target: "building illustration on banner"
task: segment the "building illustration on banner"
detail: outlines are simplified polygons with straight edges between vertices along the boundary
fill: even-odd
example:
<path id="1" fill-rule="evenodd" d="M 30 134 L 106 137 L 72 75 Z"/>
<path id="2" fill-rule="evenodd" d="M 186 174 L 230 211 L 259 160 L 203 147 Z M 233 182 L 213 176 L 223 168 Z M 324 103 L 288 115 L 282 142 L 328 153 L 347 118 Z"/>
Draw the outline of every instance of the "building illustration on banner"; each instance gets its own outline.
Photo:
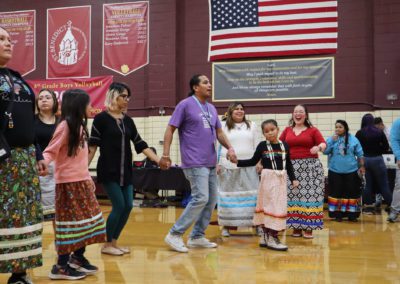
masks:
<path id="1" fill-rule="evenodd" d="M 68 20 L 67 25 L 68 27 L 66 32 L 62 40 L 59 45 L 60 50 L 59 51 L 59 55 L 58 62 L 63 65 L 72 65 L 77 63 L 78 59 L 78 42 L 75 38 L 71 30 L 72 22 Z"/>

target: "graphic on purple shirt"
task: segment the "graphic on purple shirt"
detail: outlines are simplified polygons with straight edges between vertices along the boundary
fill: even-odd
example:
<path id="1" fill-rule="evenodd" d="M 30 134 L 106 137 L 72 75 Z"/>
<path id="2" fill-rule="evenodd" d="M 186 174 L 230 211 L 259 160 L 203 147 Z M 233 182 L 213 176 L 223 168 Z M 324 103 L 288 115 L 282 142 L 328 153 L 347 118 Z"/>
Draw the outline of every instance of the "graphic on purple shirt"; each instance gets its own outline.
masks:
<path id="1" fill-rule="evenodd" d="M 209 103 L 199 105 L 195 98 L 189 97 L 180 102 L 176 107 L 169 122 L 170 125 L 178 128 L 182 163 L 181 168 L 206 167 L 215 167 L 217 159 L 215 146 L 216 136 L 216 129 L 221 128 L 221 124 L 218 118 L 217 112 L 214 106 Z M 208 120 L 205 115 L 210 114 L 210 119 Z M 211 128 L 209 122 L 211 122 Z"/>

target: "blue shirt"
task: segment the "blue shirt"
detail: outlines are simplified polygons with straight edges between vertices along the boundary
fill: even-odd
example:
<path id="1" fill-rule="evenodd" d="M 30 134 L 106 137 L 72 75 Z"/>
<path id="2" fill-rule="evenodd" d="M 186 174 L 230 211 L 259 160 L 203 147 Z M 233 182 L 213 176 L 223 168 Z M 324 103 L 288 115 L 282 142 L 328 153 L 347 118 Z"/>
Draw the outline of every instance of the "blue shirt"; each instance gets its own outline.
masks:
<path id="1" fill-rule="evenodd" d="M 344 151 L 345 143 L 344 137 L 339 137 L 335 142 L 331 137 L 327 139 L 327 147 L 323 154 L 328 155 L 328 169 L 336 173 L 350 173 L 354 172 L 358 170 L 358 163 L 357 159 L 363 157 L 364 155 L 362 147 L 358 139 L 354 135 L 349 134 L 349 136 L 346 155 L 344 155 Z"/>
<path id="2" fill-rule="evenodd" d="M 398 120 L 395 120 L 392 126 L 390 134 L 390 141 L 392 149 L 393 152 L 397 160 L 400 160 L 400 119 L 396 119 Z"/>

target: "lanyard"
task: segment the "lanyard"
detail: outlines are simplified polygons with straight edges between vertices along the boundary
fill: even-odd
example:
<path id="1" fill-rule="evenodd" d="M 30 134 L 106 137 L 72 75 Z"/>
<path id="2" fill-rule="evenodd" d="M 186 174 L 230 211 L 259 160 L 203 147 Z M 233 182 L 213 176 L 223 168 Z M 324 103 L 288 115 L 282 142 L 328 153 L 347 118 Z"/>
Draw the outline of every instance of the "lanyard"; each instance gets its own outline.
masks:
<path id="1" fill-rule="evenodd" d="M 270 159 L 273 170 L 278 170 L 275 158 L 275 154 L 273 153 L 273 149 L 270 142 L 267 139 L 266 143 L 269 154 Z M 279 143 L 282 153 L 282 165 L 284 171 L 286 167 L 286 155 L 285 148 L 282 142 L 279 139 Z"/>
<path id="2" fill-rule="evenodd" d="M 212 133 L 213 133 L 213 129 L 211 121 L 211 116 L 209 111 L 207 101 L 205 105 L 206 107 L 207 112 L 204 111 L 203 107 L 198 99 L 195 95 L 192 95 L 193 98 L 196 102 L 200 108 L 203 114 L 203 115 L 207 121 L 210 127 Z"/>

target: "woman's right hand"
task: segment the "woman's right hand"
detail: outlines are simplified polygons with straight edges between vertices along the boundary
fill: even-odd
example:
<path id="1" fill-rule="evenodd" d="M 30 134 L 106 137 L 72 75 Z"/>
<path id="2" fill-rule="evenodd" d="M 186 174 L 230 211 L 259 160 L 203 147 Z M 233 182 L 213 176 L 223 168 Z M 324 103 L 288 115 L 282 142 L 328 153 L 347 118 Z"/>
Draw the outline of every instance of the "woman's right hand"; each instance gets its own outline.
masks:
<path id="1" fill-rule="evenodd" d="M 216 172 L 218 176 L 221 172 L 222 170 L 222 169 L 220 165 L 217 165 L 216 168 Z"/>
<path id="2" fill-rule="evenodd" d="M 159 160 L 159 165 L 162 170 L 168 170 L 170 168 L 171 164 L 172 163 L 170 158 L 165 156 L 161 156 L 163 157 Z"/>

